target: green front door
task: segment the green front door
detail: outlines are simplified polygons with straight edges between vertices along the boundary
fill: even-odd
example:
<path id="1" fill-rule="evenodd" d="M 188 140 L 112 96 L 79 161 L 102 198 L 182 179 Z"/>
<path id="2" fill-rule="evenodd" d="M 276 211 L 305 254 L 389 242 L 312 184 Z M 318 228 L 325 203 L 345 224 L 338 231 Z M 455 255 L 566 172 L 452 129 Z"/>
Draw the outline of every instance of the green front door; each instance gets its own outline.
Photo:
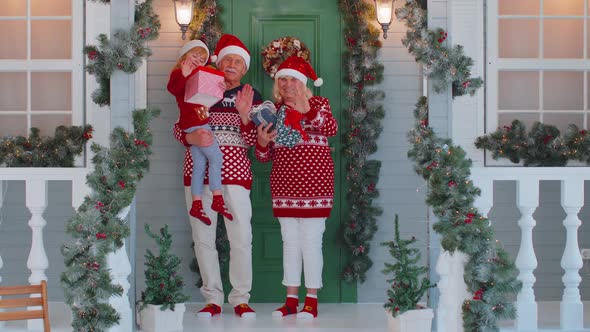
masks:
<path id="1" fill-rule="evenodd" d="M 323 247 L 324 261 L 323 280 L 324 286 L 318 295 L 321 301 L 329 302 L 356 301 L 355 286 L 345 284 L 340 277 L 342 262 L 342 250 L 339 230 L 342 217 L 341 212 L 345 197 L 342 191 L 342 184 L 345 176 L 341 169 L 341 136 L 345 127 L 342 122 L 342 109 L 345 104 L 342 86 L 342 24 L 337 0 L 223 0 L 218 2 L 223 6 L 222 20 L 225 32 L 237 35 L 249 48 L 251 55 L 250 71 L 243 81 L 251 84 L 262 93 L 265 99 L 271 99 L 273 82 L 265 73 L 261 64 L 261 49 L 274 39 L 285 36 L 296 36 L 310 49 L 312 64 L 319 77 L 323 77 L 324 85 L 320 88 L 315 88 L 313 93 L 329 98 L 332 110 L 340 125 L 339 135 L 330 139 L 336 171 L 335 204 L 331 216 L 327 221 Z M 285 295 L 285 290 L 281 283 L 282 279 L 282 243 L 279 224 L 272 214 L 269 180 L 270 164 L 261 164 L 255 161 L 253 165 L 254 181 L 251 195 L 253 207 L 253 279 L 252 302 L 283 302 Z"/>

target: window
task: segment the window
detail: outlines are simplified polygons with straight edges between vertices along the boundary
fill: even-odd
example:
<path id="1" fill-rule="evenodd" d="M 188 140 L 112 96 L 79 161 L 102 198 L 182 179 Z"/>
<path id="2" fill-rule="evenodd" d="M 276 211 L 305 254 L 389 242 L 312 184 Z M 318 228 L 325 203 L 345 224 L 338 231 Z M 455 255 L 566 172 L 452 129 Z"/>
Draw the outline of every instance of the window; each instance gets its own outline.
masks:
<path id="1" fill-rule="evenodd" d="M 55 127 L 59 125 L 82 125 L 84 121 L 83 103 L 84 99 L 83 86 L 83 23 L 84 1 L 76 0 L 2 0 L 0 7 L 0 136 L 15 135 L 27 135 L 31 127 L 39 127 L 43 136 L 53 136 Z"/>
<path id="2" fill-rule="evenodd" d="M 533 122 L 538 121 L 557 126 L 563 134 L 570 122 L 586 129 L 590 128 L 588 97 L 590 90 L 590 0 L 487 0 L 487 89 L 486 126 L 488 132 L 493 131 L 499 126 L 509 125 L 514 119 L 522 120 L 530 129 Z"/>

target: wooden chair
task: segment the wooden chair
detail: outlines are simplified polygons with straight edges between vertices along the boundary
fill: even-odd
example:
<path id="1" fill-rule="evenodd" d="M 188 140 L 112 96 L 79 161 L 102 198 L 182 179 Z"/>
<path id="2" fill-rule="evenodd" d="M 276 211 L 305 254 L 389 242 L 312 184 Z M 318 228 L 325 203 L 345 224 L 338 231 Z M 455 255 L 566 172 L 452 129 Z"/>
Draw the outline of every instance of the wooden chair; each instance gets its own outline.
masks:
<path id="1" fill-rule="evenodd" d="M 37 319 L 44 319 L 44 332 L 50 332 L 50 327 L 47 302 L 46 280 L 42 280 L 40 285 L 16 286 L 0 287 L 0 297 L 11 295 L 23 295 L 40 294 L 40 297 L 27 297 L 5 298 L 0 298 L 0 308 L 23 308 L 22 310 L 16 311 L 0 312 L 0 321 Z M 27 310 L 27 306 L 41 306 L 41 310 Z"/>

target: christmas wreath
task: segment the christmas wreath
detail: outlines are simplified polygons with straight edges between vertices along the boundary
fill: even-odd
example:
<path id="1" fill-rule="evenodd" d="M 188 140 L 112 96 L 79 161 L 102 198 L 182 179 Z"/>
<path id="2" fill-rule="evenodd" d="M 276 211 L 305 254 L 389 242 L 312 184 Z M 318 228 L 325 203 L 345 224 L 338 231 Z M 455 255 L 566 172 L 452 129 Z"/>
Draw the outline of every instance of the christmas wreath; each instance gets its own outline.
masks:
<path id="1" fill-rule="evenodd" d="M 262 64 L 265 72 L 273 79 L 278 67 L 284 60 L 293 55 L 296 55 L 309 62 L 310 60 L 310 51 L 298 37 L 286 36 L 271 41 L 263 50 L 261 54 L 263 58 L 263 62 Z"/>

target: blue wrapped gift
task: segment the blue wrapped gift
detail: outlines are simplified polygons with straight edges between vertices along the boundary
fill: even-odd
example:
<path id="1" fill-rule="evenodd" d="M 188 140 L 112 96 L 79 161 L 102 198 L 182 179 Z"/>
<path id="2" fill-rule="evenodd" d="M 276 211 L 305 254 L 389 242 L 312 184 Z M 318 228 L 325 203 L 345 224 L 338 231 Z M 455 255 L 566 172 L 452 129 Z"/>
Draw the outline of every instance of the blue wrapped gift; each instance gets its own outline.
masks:
<path id="1" fill-rule="evenodd" d="M 266 101 L 261 104 L 257 106 L 253 107 L 249 114 L 250 118 L 254 123 L 257 128 L 261 123 L 265 126 L 272 122 L 273 126 L 270 128 L 273 130 L 275 129 L 277 121 L 277 117 L 276 115 L 277 111 L 275 105 L 270 101 Z"/>

